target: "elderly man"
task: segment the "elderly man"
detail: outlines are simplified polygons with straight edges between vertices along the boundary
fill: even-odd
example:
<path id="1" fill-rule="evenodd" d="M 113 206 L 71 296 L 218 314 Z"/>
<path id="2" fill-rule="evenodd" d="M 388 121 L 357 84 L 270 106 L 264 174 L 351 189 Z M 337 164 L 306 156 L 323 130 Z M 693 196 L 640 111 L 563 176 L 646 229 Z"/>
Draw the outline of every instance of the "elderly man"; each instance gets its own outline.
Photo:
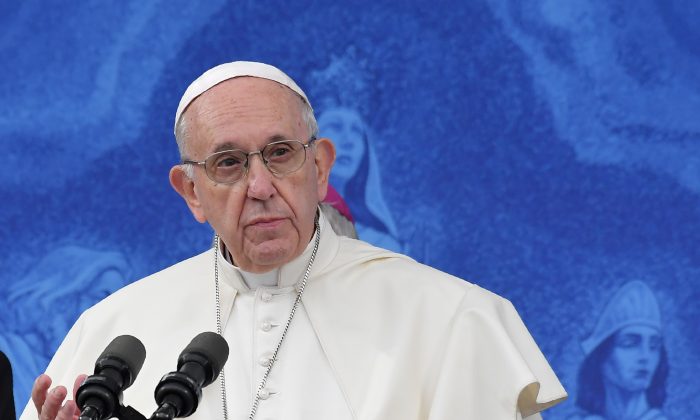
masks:
<path id="1" fill-rule="evenodd" d="M 38 378 L 22 418 L 69 419 L 78 411 L 62 385 L 48 391 L 52 377 L 65 384 L 90 371 L 97 356 L 112 338 L 125 333 L 141 338 L 149 354 L 135 384 L 124 393 L 124 402 L 149 415 L 156 407 L 152 394 L 161 375 L 173 370 L 179 352 L 194 335 L 205 330 L 218 330 L 230 345 L 230 356 L 218 381 L 206 388 L 194 419 L 392 419 L 403 420 L 540 418 L 538 412 L 562 400 L 567 395 L 509 302 L 485 290 L 394 253 L 334 233 L 318 204 L 326 194 L 335 152 L 331 139 L 319 138 L 310 102 L 296 83 L 278 69 L 261 63 L 235 62 L 212 68 L 192 83 L 183 96 L 176 117 L 176 136 L 183 160 L 170 171 L 170 181 L 200 223 L 208 222 L 216 233 L 213 249 L 123 288 L 83 314 L 60 347 L 44 375 Z"/>

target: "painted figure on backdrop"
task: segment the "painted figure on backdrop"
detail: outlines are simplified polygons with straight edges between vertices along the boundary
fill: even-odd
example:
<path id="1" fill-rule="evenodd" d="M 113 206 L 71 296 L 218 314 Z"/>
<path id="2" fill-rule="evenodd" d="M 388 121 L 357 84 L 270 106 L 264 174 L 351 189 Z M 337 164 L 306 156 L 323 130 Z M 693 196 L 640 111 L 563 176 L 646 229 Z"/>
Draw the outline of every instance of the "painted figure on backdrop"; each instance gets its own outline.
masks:
<path id="1" fill-rule="evenodd" d="M 354 51 L 350 50 L 340 57 L 334 57 L 326 68 L 313 73 L 312 78 L 316 96 L 320 98 L 318 108 L 320 112 L 318 123 L 321 135 L 332 138 L 336 145 L 336 159 L 330 177 L 330 183 L 346 201 L 354 218 L 355 226 L 359 238 L 380 247 L 400 252 L 403 248 L 391 213 L 382 193 L 382 182 L 379 163 L 372 144 L 372 132 L 365 116 L 370 106 L 372 92 L 361 63 L 354 56 Z"/>
<path id="2" fill-rule="evenodd" d="M 662 335 L 662 325 L 659 305 L 653 292 L 646 284 L 640 281 L 632 281 L 620 288 L 607 304 L 599 318 L 591 335 L 581 343 L 586 357 L 579 368 L 577 406 L 583 411 L 571 418 L 577 420 L 666 420 L 662 407 L 666 397 L 666 382 L 669 371 L 668 361 Z"/>
<path id="3" fill-rule="evenodd" d="M 122 253 L 100 251 L 74 246 L 64 246 L 54 250 L 47 255 L 21 280 L 7 286 L 4 298 L 4 306 L 11 309 L 0 316 L 2 331 L 0 335 L 0 348 L 6 352 L 14 367 L 15 401 L 19 408 L 27 401 L 34 380 L 45 368 L 58 345 L 80 313 L 127 283 L 131 276 L 131 270 Z M 42 317 L 49 309 L 59 307 L 63 310 L 48 321 Z M 38 307 L 45 310 L 34 310 Z"/>
<path id="4" fill-rule="evenodd" d="M 377 246 L 397 251 L 401 249 L 393 220 L 382 195 L 378 162 L 369 141 L 368 128 L 357 111 L 349 108 L 338 107 L 324 110 L 319 119 L 319 128 L 324 135 L 334 139 L 337 147 L 335 164 L 330 176 L 330 182 L 348 202 L 354 219 L 358 237 Z"/>
<path id="5" fill-rule="evenodd" d="M 700 144 L 696 141 L 700 131 L 700 120 L 697 115 L 700 86 L 697 80 L 697 59 L 700 54 L 700 25 L 696 24 L 697 1 L 651 1 L 638 3 L 639 7 L 630 9 L 617 2 L 579 3 L 538 0 L 531 2 L 490 2 L 496 15 L 502 18 L 512 39 L 529 58 L 544 98 L 548 102 L 560 139 L 569 143 L 581 162 L 619 166 L 636 170 L 641 169 L 674 179 L 679 185 L 696 194 L 700 193 Z M 494 7 L 500 3 L 506 3 L 506 7 Z"/>

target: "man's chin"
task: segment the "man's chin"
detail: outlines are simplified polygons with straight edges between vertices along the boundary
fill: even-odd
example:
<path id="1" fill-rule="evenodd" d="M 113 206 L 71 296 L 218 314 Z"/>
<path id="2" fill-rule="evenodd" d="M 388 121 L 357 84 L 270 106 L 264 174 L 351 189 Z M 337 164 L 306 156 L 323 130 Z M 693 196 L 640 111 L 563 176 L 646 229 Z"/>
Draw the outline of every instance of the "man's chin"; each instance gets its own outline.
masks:
<path id="1" fill-rule="evenodd" d="M 263 269 L 261 272 L 268 271 L 279 267 L 290 261 L 296 257 L 293 253 L 292 247 L 279 243 L 282 240 L 270 240 L 257 245 L 248 254 L 249 259 L 253 266 Z"/>

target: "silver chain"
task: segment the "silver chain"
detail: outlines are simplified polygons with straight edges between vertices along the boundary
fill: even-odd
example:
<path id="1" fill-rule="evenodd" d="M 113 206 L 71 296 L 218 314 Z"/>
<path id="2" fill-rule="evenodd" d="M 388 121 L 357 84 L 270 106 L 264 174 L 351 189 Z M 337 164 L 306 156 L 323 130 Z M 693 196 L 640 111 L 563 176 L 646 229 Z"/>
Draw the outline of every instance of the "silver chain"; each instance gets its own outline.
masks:
<path id="1" fill-rule="evenodd" d="M 320 239 L 320 229 L 318 215 L 314 223 L 316 232 L 314 246 L 302 280 L 298 288 L 297 294 L 281 336 L 267 366 L 267 368 L 258 386 L 248 419 L 253 420 L 257 411 L 261 397 L 260 393 L 265 385 L 279 353 L 280 349 L 290 327 L 291 323 L 303 294 L 319 247 Z M 214 260 L 216 303 L 217 333 L 222 336 L 220 294 L 218 272 L 219 236 L 215 234 L 214 243 L 215 252 Z M 222 369 L 220 377 L 223 410 L 223 416 L 224 420 L 228 420 L 228 414 L 225 385 L 224 370 Z"/>
<path id="2" fill-rule="evenodd" d="M 215 235 L 214 240 L 214 268 L 216 307 L 216 315 L 217 333 L 223 337 L 221 316 L 220 289 L 218 271 L 218 256 L 220 247 L 219 245 L 220 239 L 218 235 Z M 225 369 L 222 368 L 219 377 L 220 381 L 222 408 L 223 419 L 228 420 L 228 415 L 227 400 L 225 382 Z"/>

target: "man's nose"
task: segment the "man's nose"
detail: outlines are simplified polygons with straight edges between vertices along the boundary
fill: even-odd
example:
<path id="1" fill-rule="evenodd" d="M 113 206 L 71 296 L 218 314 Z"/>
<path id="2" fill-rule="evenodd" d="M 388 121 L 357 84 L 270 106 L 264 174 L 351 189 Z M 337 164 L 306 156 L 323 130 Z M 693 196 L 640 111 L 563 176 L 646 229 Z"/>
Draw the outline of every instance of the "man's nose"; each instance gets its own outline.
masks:
<path id="1" fill-rule="evenodd" d="M 272 197 L 276 191 L 272 181 L 273 181 L 274 176 L 268 169 L 264 163 L 261 154 L 249 155 L 248 161 L 247 182 L 248 182 L 247 197 L 260 200 L 266 200 Z"/>

